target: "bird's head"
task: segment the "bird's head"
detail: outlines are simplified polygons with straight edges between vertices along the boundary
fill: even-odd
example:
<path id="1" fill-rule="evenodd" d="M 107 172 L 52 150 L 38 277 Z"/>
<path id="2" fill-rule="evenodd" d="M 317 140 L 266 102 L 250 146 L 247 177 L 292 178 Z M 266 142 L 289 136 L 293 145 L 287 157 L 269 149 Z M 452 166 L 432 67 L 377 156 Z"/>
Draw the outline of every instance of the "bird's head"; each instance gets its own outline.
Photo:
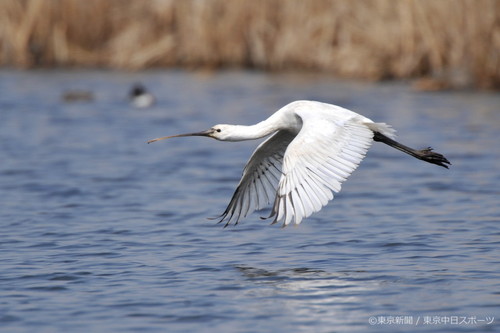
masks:
<path id="1" fill-rule="evenodd" d="M 177 137 L 200 136 L 204 136 L 213 138 L 217 140 L 224 141 L 232 141 L 235 134 L 235 127 L 237 126 L 232 125 L 222 124 L 218 124 L 205 131 L 190 133 L 176 135 L 163 137 L 158 138 L 147 141 L 148 144 L 154 142 L 165 139 L 168 139 Z"/>

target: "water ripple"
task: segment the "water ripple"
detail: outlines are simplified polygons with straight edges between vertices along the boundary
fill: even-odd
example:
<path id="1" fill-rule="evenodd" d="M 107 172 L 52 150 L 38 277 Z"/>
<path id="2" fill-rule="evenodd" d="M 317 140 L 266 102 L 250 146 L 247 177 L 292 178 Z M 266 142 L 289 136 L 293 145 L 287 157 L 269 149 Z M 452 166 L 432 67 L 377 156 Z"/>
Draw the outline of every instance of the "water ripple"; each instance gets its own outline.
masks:
<path id="1" fill-rule="evenodd" d="M 177 71 L 139 73 L 59 71 L 2 71 L 1 115 L 0 128 L 0 194 L 2 199 L 0 253 L 0 324 L 5 332 L 279 332 L 325 332 L 408 331 L 408 326 L 370 326 L 369 318 L 373 316 L 494 316 L 498 306 L 500 212 L 498 206 L 500 158 L 497 147 L 500 120 L 498 112 L 476 112 L 478 104 L 494 110 L 500 103 L 498 94 L 453 93 L 415 94 L 400 84 L 364 84 L 336 81 L 326 77 L 230 72 L 205 76 Z M 146 145 L 149 138 L 204 129 L 216 123 L 235 122 L 250 124 L 261 120 L 287 101 L 310 97 L 329 101 L 340 101 L 398 129 L 401 140 L 411 145 L 435 145 L 453 161 L 449 171 L 425 165 L 376 143 L 332 203 L 297 227 L 279 228 L 259 219 L 266 211 L 251 215 L 237 227 L 224 228 L 205 218 L 223 211 L 237 184 L 244 164 L 258 142 L 228 144 L 196 137 Z M 132 82 L 147 80 L 158 95 L 158 102 L 153 108 L 139 112 L 128 105 L 124 97 Z M 93 103 L 73 105 L 59 103 L 60 93 L 72 85 L 97 90 Z M 488 325 L 452 327 L 454 331 L 500 331 L 499 320 Z M 449 324 L 414 329 L 450 332 Z"/>

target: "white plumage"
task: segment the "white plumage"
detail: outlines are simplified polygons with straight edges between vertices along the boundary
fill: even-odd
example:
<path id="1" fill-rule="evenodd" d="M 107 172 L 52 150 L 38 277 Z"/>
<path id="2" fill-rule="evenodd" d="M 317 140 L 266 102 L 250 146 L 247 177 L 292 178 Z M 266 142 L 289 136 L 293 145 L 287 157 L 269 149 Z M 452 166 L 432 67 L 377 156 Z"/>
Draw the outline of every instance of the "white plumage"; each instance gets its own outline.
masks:
<path id="1" fill-rule="evenodd" d="M 385 123 L 375 123 L 371 120 L 352 111 L 334 105 L 312 101 L 296 101 L 285 106 L 264 121 L 252 126 L 230 125 L 216 125 L 206 131 L 159 138 L 149 141 L 148 143 L 168 138 L 184 136 L 206 136 L 225 141 L 236 141 L 256 139 L 273 134 L 258 146 L 244 168 L 242 177 L 228 206 L 220 217 L 220 222 L 225 221 L 227 226 L 232 223 L 236 224 L 243 218 L 257 209 L 261 209 L 273 203 L 270 217 L 274 218 L 272 223 L 283 222 L 283 226 L 293 223 L 298 224 L 305 218 L 318 211 L 332 199 L 334 193 L 341 191 L 341 185 L 358 166 L 374 140 L 383 142 L 422 160 L 447 167 L 444 163 L 450 164 L 445 157 L 428 149 L 414 150 L 393 140 L 395 131 Z"/>

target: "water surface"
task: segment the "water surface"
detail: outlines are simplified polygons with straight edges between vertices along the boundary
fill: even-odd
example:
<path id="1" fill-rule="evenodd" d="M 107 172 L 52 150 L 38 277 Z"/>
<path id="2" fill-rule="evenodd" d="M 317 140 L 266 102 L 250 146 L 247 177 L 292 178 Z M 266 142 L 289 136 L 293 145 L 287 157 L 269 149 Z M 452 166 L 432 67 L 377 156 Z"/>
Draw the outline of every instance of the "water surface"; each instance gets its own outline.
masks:
<path id="1" fill-rule="evenodd" d="M 0 227 L 0 329 L 6 332 L 339 332 L 394 331 L 471 332 L 500 330 L 499 190 L 500 182 L 500 96 L 493 93 L 456 92 L 418 93 L 403 84 L 368 84 L 338 81 L 323 76 L 240 72 L 205 74 L 174 71 L 127 73 L 99 71 L 5 71 L 0 72 Z M 402 142 L 417 148 L 431 145 L 454 163 L 450 170 L 423 163 L 379 143 L 374 144 L 359 169 L 351 176 L 333 202 L 297 227 L 280 228 L 258 218 L 267 212 L 253 214 L 236 227 L 224 228 L 205 218 L 222 213 L 239 179 L 242 168 L 258 142 L 225 143 L 203 138 L 187 138 L 146 145 L 148 138 L 207 129 L 215 123 L 255 124 L 282 106 L 295 99 L 311 99 L 338 104 L 395 127 Z M 139 111 L 129 106 L 125 95 L 135 81 L 141 81 L 158 97 L 156 106 Z M 66 103 L 60 98 L 68 90 L 92 91 L 93 101 Z"/>

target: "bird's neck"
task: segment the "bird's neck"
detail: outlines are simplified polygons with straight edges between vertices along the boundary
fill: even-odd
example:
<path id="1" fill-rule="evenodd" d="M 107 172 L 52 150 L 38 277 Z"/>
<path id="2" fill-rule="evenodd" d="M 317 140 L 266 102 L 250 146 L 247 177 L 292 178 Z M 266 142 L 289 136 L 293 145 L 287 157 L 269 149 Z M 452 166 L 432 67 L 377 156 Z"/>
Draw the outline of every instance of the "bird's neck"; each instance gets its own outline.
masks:
<path id="1" fill-rule="evenodd" d="M 265 120 L 253 125 L 248 126 L 240 125 L 234 125 L 232 135 L 225 141 L 238 141 L 259 139 L 269 135 L 279 130 L 286 130 L 297 133 L 300 129 L 302 125 L 300 118 L 295 116 L 291 116 L 282 110 L 278 111 Z"/>
<path id="2" fill-rule="evenodd" d="M 227 141 L 237 141 L 252 140 L 262 138 L 280 129 L 280 128 L 267 120 L 258 123 L 254 125 L 247 126 L 243 125 L 233 125 L 233 131 L 234 131 L 230 137 Z"/>

